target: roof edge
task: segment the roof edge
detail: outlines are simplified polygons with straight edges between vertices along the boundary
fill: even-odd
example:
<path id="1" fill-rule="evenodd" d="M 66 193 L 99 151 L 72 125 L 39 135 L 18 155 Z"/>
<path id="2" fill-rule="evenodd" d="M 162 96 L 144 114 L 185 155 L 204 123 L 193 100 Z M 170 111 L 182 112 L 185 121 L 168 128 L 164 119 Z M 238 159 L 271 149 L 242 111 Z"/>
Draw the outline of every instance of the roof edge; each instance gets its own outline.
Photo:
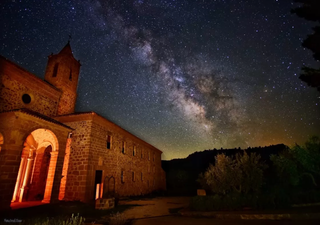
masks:
<path id="1" fill-rule="evenodd" d="M 56 120 L 52 118 L 39 113 L 29 109 L 24 108 L 21 108 L 19 109 L 10 110 L 6 111 L 0 112 L 0 114 L 5 113 L 9 113 L 14 112 L 12 113 L 19 112 L 30 115 L 37 118 L 41 119 L 54 124 L 59 125 L 71 130 L 75 130 L 74 129 Z"/>
<path id="2" fill-rule="evenodd" d="M 127 133 L 133 136 L 139 140 L 153 148 L 158 151 L 162 153 L 163 153 L 162 151 L 149 143 L 140 138 L 123 128 L 111 121 L 102 116 L 97 113 L 93 111 L 89 111 L 87 112 L 81 112 L 75 113 L 64 115 L 56 116 L 56 118 L 61 118 L 65 117 L 78 116 L 82 115 L 91 114 L 93 116 L 97 116 L 106 121 L 114 125 L 122 130 Z"/>

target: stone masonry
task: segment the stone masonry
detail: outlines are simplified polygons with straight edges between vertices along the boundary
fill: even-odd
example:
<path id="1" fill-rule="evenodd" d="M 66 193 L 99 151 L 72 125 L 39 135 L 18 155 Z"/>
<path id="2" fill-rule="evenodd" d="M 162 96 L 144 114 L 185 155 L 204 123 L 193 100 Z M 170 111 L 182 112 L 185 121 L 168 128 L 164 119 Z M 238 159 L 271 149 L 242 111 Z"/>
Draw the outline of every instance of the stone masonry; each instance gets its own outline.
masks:
<path id="1" fill-rule="evenodd" d="M 0 55 L 0 210 L 9 209 L 11 202 L 15 203 L 38 200 L 48 203 L 64 200 L 71 201 L 76 200 L 95 203 L 97 199 L 107 198 L 115 194 L 121 196 L 143 195 L 158 190 L 162 190 L 166 188 L 165 174 L 161 167 L 161 151 L 94 112 L 75 113 L 75 107 L 80 68 L 81 64 L 74 57 L 69 43 L 57 54 L 51 54 L 48 58 L 44 81 Z M 109 196 L 106 195 L 107 190 L 111 191 Z"/>
<path id="2" fill-rule="evenodd" d="M 165 190 L 165 174 L 161 167 L 161 151 L 138 138 L 94 112 L 84 113 L 55 117 L 55 119 L 74 129 L 72 139 L 70 159 L 66 193 L 66 199 L 71 200 L 80 200 L 86 202 L 92 201 L 96 189 L 95 182 L 95 175 L 96 171 L 102 171 L 102 178 L 100 183 L 106 189 L 107 183 L 104 182 L 104 178 L 113 176 L 115 179 L 115 192 L 122 196 L 129 196 L 146 194 L 156 190 Z M 111 137 L 110 147 L 108 149 L 108 137 Z M 124 142 L 126 143 L 124 153 L 122 147 Z"/>

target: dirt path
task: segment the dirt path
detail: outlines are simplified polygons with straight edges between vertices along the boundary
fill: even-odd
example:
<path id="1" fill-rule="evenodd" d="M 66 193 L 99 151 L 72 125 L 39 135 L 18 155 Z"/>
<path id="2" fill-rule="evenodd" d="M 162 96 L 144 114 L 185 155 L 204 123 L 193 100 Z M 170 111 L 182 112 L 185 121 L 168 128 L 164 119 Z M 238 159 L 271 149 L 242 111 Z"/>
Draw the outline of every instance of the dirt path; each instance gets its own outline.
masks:
<path id="1" fill-rule="evenodd" d="M 188 206 L 189 205 L 190 197 L 159 197 L 157 198 L 150 199 L 144 200 L 122 200 L 118 203 L 121 205 L 137 205 L 123 212 L 123 213 L 127 219 L 136 219 L 161 216 L 169 215 L 178 211 L 178 209 L 184 208 Z"/>

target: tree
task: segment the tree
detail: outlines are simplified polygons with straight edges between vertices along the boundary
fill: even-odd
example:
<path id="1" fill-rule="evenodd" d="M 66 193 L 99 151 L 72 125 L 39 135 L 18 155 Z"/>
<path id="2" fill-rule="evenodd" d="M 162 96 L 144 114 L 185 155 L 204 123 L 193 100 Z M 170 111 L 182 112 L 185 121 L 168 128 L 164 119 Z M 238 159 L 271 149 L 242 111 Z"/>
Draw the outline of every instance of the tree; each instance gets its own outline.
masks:
<path id="1" fill-rule="evenodd" d="M 238 185 L 238 191 L 242 192 L 242 193 L 246 194 L 250 192 L 256 192 L 260 191 L 261 187 L 262 187 L 264 175 L 264 170 L 268 167 L 265 163 L 260 161 L 261 157 L 261 156 L 254 153 L 250 154 L 252 155 L 248 155 L 245 151 L 243 155 L 237 154 L 236 156 L 236 160 L 237 170 L 240 171 L 241 176 Z"/>
<path id="2" fill-rule="evenodd" d="M 302 4 L 298 7 L 290 11 L 300 17 L 310 21 L 320 22 L 320 0 L 295 0 L 293 1 Z M 320 25 L 313 28 L 314 33 L 310 35 L 303 41 L 302 46 L 309 49 L 313 52 L 313 56 L 315 60 L 320 61 Z M 302 69 L 303 73 L 299 77 L 302 81 L 306 82 L 309 86 L 314 87 L 320 92 L 320 68 L 316 69 L 304 66 Z"/>
<path id="3" fill-rule="evenodd" d="M 233 181 L 235 172 L 234 170 L 235 168 L 234 161 L 229 157 L 224 154 L 220 154 L 215 157 L 215 165 L 210 164 L 208 168 L 204 174 L 200 174 L 198 181 L 202 186 L 203 188 L 208 189 L 213 192 L 216 193 L 224 195 L 231 191 Z"/>
<path id="4" fill-rule="evenodd" d="M 320 176 L 320 141 L 319 137 L 313 136 L 306 142 L 304 146 L 296 145 L 289 149 L 285 152 L 277 156 L 272 154 L 271 159 L 276 169 L 276 172 L 281 181 L 286 185 L 298 186 L 298 185 L 302 184 L 303 178 L 307 177 L 312 182 L 314 186 L 318 186 L 316 178 Z"/>
<path id="5" fill-rule="evenodd" d="M 217 155 L 215 159 L 215 165 L 210 165 L 206 172 L 204 174 L 200 174 L 198 181 L 204 189 L 208 189 L 215 193 L 225 195 L 229 193 L 241 193 L 246 194 L 250 192 L 259 192 L 262 186 L 263 182 L 263 172 L 266 167 L 265 163 L 260 161 L 260 156 L 253 153 L 249 156 L 245 151 L 242 155 L 238 153 L 234 159 L 223 154 Z"/>

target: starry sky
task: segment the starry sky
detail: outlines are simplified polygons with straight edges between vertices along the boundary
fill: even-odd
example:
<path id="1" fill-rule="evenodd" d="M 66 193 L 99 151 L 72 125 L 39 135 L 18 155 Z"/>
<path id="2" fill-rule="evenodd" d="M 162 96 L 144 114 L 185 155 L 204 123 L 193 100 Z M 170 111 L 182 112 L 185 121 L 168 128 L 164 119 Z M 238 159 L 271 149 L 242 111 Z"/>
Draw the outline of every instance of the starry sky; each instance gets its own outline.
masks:
<path id="1" fill-rule="evenodd" d="M 57 53 L 65 46 L 71 34 L 71 45 L 75 58 L 80 60 L 82 64 L 78 88 L 76 111 L 94 111 L 163 151 L 162 159 L 182 158 L 196 151 L 217 148 L 252 147 L 283 143 L 289 145 L 305 142 L 310 135 L 320 135 L 320 93 L 299 80 L 301 65 L 314 66 L 320 63 L 314 60 L 311 51 L 302 47 L 301 43 L 306 36 L 312 33 L 312 28 L 315 24 L 290 13 L 295 4 L 290 0 L 123 0 L 45 0 L 0 0 L 0 54 L 25 68 L 39 77 L 43 78 L 48 55 Z"/>

